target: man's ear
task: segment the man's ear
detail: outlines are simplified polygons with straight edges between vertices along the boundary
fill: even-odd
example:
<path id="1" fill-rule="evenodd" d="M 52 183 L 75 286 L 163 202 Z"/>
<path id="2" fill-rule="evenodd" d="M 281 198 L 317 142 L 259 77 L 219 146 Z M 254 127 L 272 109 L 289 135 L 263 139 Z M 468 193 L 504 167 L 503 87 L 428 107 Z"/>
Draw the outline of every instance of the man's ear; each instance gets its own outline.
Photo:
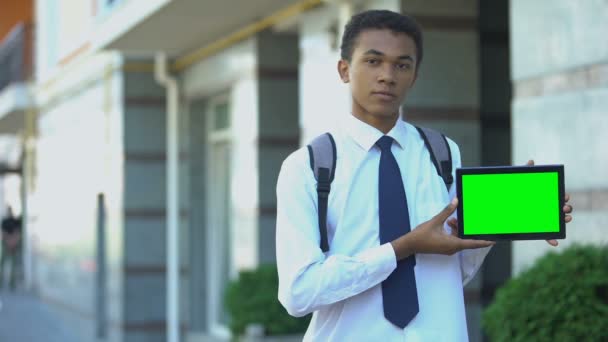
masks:
<path id="1" fill-rule="evenodd" d="M 349 83 L 350 79 L 349 78 L 349 69 L 350 67 L 347 61 L 343 59 L 338 60 L 337 68 L 338 72 L 341 79 L 344 83 Z"/>

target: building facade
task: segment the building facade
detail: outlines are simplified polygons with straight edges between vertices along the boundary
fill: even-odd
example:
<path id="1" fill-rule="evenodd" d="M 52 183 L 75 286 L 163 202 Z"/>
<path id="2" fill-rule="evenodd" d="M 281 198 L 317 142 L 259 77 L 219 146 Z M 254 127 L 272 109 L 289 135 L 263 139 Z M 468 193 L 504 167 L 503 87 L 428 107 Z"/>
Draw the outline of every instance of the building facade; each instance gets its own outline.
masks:
<path id="1" fill-rule="evenodd" d="M 24 147 L 33 144 L 33 124 L 35 109 L 35 103 L 32 90 L 34 66 L 34 14 L 34 1 L 6 1 L 1 5 L 0 18 L 0 216 L 4 217 L 9 206 L 15 215 L 19 216 L 26 215 L 27 209 L 23 200 L 24 172 L 23 166 L 33 161 L 24 152 Z M 20 267 L 15 270 L 20 275 L 31 273 L 30 258 L 24 258 L 25 267 Z M 29 251 L 31 246 L 27 238 L 22 245 L 25 257 L 30 255 Z"/>
<path id="2" fill-rule="evenodd" d="M 380 8 L 409 13 L 419 21 L 425 34 L 425 56 L 417 83 L 404 106 L 404 119 L 443 131 L 460 145 L 464 166 L 522 164 L 532 157 L 540 163 L 565 163 L 566 185 L 577 211 L 564 245 L 574 241 L 608 241 L 600 229 L 608 219 L 608 185 L 601 175 L 608 169 L 608 156 L 600 150 L 608 123 L 602 96 L 608 85 L 607 48 L 600 43 L 608 28 L 602 19 L 608 14 L 608 5 L 603 2 L 536 1 L 412 0 L 288 0 L 202 2 L 194 0 L 35 1 L 35 71 L 30 89 L 36 104 L 9 113 L 23 122 L 12 134 L 22 134 L 25 221 L 29 238 L 27 283 L 46 301 L 62 309 L 83 341 L 102 339 L 109 341 L 200 341 L 228 339 L 227 315 L 222 302 L 224 287 L 240 270 L 275 261 L 276 178 L 284 157 L 349 114 L 348 87 L 339 81 L 336 69 L 342 28 L 351 15 L 365 9 Z M 483 340 L 480 324 L 481 310 L 491 299 L 496 288 L 547 250 L 543 241 L 496 245 L 479 274 L 464 290 L 471 341 Z M 10 123 L 0 118 L 0 132 Z"/>

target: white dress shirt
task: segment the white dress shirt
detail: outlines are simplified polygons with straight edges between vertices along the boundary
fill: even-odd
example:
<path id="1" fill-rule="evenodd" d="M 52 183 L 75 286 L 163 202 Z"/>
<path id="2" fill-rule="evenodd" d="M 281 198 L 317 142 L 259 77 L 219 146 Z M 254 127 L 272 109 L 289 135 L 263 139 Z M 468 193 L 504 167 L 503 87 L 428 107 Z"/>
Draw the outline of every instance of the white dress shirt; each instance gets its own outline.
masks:
<path id="1" fill-rule="evenodd" d="M 474 276 L 490 248 L 467 250 L 450 256 L 431 254 L 417 254 L 415 272 L 419 303 L 419 313 L 403 330 L 386 320 L 383 313 L 381 283 L 396 267 L 396 255 L 390 243 L 379 245 L 378 180 L 380 149 L 374 144 L 384 133 L 350 115 L 340 130 L 332 132 L 337 148 L 337 166 L 328 201 L 328 238 L 330 249 L 326 254 L 321 251 L 318 223 L 316 182 L 310 166 L 308 151 L 305 147 L 294 152 L 283 163 L 277 185 L 277 224 L 276 239 L 279 280 L 279 300 L 291 315 L 301 316 L 314 312 L 311 322 L 303 341 L 468 341 L 463 292 L 463 285 Z M 431 161 L 423 141 L 415 127 L 399 119 L 388 135 L 395 139 L 391 149 L 400 167 L 407 198 L 412 229 L 436 215 L 449 203 L 455 192 L 455 185 L 449 193 Z M 461 165 L 459 149 L 453 141 L 449 140 L 454 170 Z"/>

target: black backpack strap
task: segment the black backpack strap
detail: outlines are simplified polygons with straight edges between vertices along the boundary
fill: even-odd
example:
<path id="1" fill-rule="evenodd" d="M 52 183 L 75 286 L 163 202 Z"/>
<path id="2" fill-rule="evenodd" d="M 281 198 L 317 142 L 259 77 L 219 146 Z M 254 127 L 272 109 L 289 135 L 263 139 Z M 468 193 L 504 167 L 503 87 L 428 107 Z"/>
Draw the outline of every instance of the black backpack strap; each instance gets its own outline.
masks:
<path id="1" fill-rule="evenodd" d="M 331 188 L 331 183 L 335 177 L 336 157 L 336 147 L 334 139 L 330 133 L 325 133 L 312 140 L 308 146 L 310 165 L 315 177 L 317 181 L 318 207 L 318 217 L 320 236 L 321 241 L 320 246 L 323 252 L 327 252 L 329 248 L 327 229 L 327 216 L 328 198 Z"/>
<path id="2" fill-rule="evenodd" d="M 423 127 L 416 127 L 422 138 L 430 154 L 431 159 L 439 175 L 443 180 L 449 192 L 451 186 L 454 180 L 452 174 L 452 159 L 450 147 L 445 135 L 435 130 Z"/>

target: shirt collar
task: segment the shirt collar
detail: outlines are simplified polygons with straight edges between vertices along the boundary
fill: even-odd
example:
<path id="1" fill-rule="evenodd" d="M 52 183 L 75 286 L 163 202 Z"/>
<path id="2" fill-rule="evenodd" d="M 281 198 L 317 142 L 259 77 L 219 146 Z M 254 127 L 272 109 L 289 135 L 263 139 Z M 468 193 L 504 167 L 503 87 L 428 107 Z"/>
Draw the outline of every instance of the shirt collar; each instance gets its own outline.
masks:
<path id="1" fill-rule="evenodd" d="M 384 134 L 376 128 L 360 120 L 351 114 L 349 115 L 345 126 L 347 135 L 348 135 L 362 148 L 366 151 L 369 151 L 374 145 Z M 406 124 L 400 119 L 398 119 L 394 127 L 385 135 L 392 137 L 397 143 L 396 145 L 403 149 L 405 147 L 407 132 Z"/>

